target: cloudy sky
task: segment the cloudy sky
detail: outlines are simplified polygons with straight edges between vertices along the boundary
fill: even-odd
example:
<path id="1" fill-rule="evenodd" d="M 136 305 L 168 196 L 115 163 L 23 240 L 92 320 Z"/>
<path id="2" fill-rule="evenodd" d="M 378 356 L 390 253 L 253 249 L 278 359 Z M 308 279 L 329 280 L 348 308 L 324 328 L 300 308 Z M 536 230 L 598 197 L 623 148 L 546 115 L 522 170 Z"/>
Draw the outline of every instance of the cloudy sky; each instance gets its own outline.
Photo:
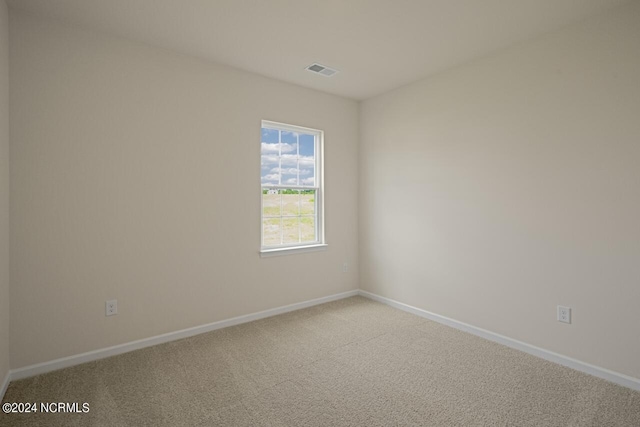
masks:
<path id="1" fill-rule="evenodd" d="M 315 175 L 314 136 L 309 134 L 275 130 L 262 127 L 261 160 L 261 179 L 262 185 L 289 185 L 293 186 L 304 185 L 314 186 L 315 182 Z"/>

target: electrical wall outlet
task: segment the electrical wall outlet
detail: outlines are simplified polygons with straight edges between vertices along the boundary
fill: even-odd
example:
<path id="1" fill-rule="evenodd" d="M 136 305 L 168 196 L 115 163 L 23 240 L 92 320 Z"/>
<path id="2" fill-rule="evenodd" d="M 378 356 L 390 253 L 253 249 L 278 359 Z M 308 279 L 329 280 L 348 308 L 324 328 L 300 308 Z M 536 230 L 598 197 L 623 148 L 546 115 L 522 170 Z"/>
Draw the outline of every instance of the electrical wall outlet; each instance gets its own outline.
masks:
<path id="1" fill-rule="evenodd" d="M 570 307 L 558 306 L 557 309 L 557 320 L 564 323 L 571 324 L 571 309 Z"/>
<path id="2" fill-rule="evenodd" d="M 349 271 L 349 267 L 348 263 L 344 262 L 346 263 L 343 263 L 342 271 L 343 273 L 347 273 Z"/>
<path id="3" fill-rule="evenodd" d="M 117 302 L 117 300 L 109 300 L 105 302 L 106 316 L 110 316 L 119 314 L 118 313 Z"/>

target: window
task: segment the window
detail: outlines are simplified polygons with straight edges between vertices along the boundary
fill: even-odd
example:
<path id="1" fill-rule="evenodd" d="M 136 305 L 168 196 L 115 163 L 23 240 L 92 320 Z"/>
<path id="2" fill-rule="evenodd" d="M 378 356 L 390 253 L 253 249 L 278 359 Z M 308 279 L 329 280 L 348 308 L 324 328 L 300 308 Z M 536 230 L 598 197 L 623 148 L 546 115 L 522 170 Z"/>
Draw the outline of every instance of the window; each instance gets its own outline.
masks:
<path id="1" fill-rule="evenodd" d="M 324 245 L 323 222 L 322 153 L 323 131 L 271 122 L 263 121 L 261 132 L 261 251 L 265 253 L 291 249 L 312 248 Z"/>

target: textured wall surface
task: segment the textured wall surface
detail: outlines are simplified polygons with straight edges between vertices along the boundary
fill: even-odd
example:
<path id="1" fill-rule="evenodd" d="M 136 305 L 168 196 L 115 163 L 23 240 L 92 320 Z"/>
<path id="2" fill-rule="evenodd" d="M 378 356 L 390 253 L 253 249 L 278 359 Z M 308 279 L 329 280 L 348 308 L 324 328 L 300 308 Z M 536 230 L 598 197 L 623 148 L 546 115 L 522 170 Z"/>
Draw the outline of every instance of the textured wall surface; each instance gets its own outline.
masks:
<path id="1" fill-rule="evenodd" d="M 9 166 L 9 30 L 8 11 L 4 0 L 0 0 L 0 388 L 9 370 L 9 238 L 9 193 L 9 179 L 10 175 Z"/>
<path id="2" fill-rule="evenodd" d="M 363 102 L 361 117 L 360 170 L 360 247 L 361 285 L 362 289 L 640 379 L 640 309 L 640 149 L 640 3 L 634 2 L 590 20 Z M 556 305 L 573 307 L 573 325 L 556 322 Z"/>
<path id="3" fill-rule="evenodd" d="M 357 177 L 358 103 L 191 58 L 180 54 L 12 13 L 11 22 L 12 203 L 11 368 L 15 368 L 357 288 Z M 325 130 L 326 251 L 260 259 L 260 120 L 265 119 Z M 106 318 L 104 305 L 106 299 L 118 299 L 119 315 Z M 342 273 L 343 261 L 353 266 L 349 273 Z"/>

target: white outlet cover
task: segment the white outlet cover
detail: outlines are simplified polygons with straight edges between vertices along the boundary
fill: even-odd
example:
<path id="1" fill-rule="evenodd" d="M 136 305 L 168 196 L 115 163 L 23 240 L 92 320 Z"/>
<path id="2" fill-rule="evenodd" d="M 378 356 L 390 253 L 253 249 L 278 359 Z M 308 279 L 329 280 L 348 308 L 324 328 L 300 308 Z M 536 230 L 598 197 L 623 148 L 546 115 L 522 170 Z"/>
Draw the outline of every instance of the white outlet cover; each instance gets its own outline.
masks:
<path id="1" fill-rule="evenodd" d="M 105 304 L 105 315 L 108 316 L 116 315 L 118 312 L 117 304 L 117 300 L 107 300 Z"/>
<path id="2" fill-rule="evenodd" d="M 571 307 L 559 306 L 557 308 L 557 320 L 564 323 L 571 324 Z"/>

